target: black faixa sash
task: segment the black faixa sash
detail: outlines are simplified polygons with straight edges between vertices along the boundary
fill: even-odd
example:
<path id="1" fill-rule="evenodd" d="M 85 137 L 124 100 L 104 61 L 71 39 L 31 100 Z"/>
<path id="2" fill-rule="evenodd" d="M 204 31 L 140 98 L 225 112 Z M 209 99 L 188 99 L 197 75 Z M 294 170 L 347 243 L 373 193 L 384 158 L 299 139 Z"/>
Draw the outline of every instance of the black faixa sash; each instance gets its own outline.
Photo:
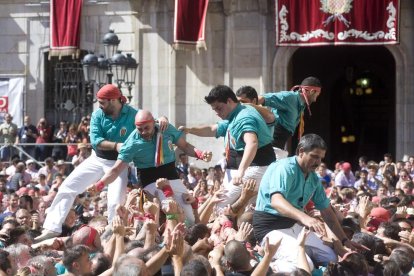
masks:
<path id="1" fill-rule="evenodd" d="M 278 123 L 276 123 L 276 124 L 274 127 L 273 139 L 272 143 L 273 147 L 276 147 L 283 150 L 287 141 L 292 135 L 288 130 Z"/>
<path id="2" fill-rule="evenodd" d="M 271 214 L 261 211 L 255 211 L 253 215 L 253 229 L 255 237 L 258 242 L 261 242 L 266 235 L 268 233 L 274 230 L 284 229 L 292 227 L 296 222 L 296 221 L 290 218 Z"/>
<path id="3" fill-rule="evenodd" d="M 268 144 L 258 149 L 254 158 L 250 166 L 267 166 L 269 165 L 276 160 L 275 154 L 271 144 Z M 229 155 L 229 160 L 227 160 L 227 168 L 230 169 L 238 169 L 244 153 L 244 151 L 238 151 L 231 149 L 230 148 Z"/>
<path id="4" fill-rule="evenodd" d="M 108 160 L 117 160 L 118 154 L 119 153 L 115 150 L 101 150 L 97 148 L 95 151 L 97 157 L 99 157 Z"/>
<path id="5" fill-rule="evenodd" d="M 141 182 L 144 187 L 156 181 L 157 179 L 162 178 L 166 178 L 170 180 L 180 179 L 179 178 L 175 165 L 175 162 L 171 162 L 166 164 L 165 164 L 158 167 L 143 168 L 137 168 L 137 174 L 139 175 Z"/>

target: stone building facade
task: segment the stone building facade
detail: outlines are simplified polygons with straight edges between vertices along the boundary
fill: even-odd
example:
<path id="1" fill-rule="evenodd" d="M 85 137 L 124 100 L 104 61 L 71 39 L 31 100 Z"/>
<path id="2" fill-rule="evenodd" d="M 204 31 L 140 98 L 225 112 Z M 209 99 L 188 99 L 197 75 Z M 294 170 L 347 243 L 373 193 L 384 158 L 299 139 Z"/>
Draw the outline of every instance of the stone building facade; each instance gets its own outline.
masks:
<path id="1" fill-rule="evenodd" d="M 304 76 L 315 75 L 322 79 L 325 94 L 314 107 L 313 116 L 307 119 L 307 132 L 313 131 L 322 135 L 333 148 L 345 146 L 336 141 L 339 136 L 333 134 L 338 128 L 330 123 L 337 115 L 334 106 L 335 90 L 350 61 L 357 67 L 366 64 L 369 68 L 390 67 L 378 73 L 392 100 L 387 101 L 390 113 L 385 115 L 382 125 L 385 130 L 385 142 L 371 152 L 393 152 L 398 160 L 405 154 L 414 154 L 414 88 L 412 75 L 414 70 L 414 2 L 409 0 L 401 0 L 400 31 L 400 45 L 377 46 L 371 51 L 368 47 L 312 47 L 305 49 L 298 47 L 275 47 L 275 29 L 274 0 L 210 0 L 206 23 L 206 49 L 198 52 L 176 51 L 172 50 L 174 5 L 174 0 L 122 0 L 92 1 L 85 0 L 81 24 L 81 50 L 91 50 L 103 53 L 103 45 L 99 44 L 104 34 L 113 28 L 121 41 L 119 47 L 123 52 L 132 53 L 139 63 L 136 85 L 133 89 L 132 105 L 168 116 L 172 124 L 189 126 L 215 123 L 218 119 L 203 99 L 215 84 L 227 84 L 235 90 L 243 85 L 252 85 L 259 93 L 286 90 L 301 80 Z M 0 78 L 24 77 L 25 100 L 23 112 L 29 114 L 34 121 L 45 115 L 46 98 L 54 91 L 50 86 L 46 69 L 51 62 L 47 56 L 49 48 L 49 1 L 0 0 L 0 32 L 1 36 L 0 57 Z M 216 153 L 214 161 L 220 159 L 223 148 L 222 141 L 208 138 L 198 138 L 189 136 L 188 141 L 201 148 L 209 148 Z M 375 58 L 364 60 L 372 54 L 389 56 L 390 61 L 377 63 Z M 348 53 L 350 57 L 337 63 L 334 58 L 342 55 L 342 51 Z M 357 147 L 351 147 L 355 154 L 364 153 L 364 143 Z M 337 151 L 330 161 L 340 158 L 350 158 Z M 375 148 L 375 141 L 369 144 Z"/>

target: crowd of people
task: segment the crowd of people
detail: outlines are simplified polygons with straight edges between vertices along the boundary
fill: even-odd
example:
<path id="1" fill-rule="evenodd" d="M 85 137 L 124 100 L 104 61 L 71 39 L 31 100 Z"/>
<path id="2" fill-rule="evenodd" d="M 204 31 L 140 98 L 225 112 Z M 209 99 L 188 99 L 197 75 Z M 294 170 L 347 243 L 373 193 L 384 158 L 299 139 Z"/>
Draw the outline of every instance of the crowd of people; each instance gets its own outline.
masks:
<path id="1" fill-rule="evenodd" d="M 73 171 L 68 168 L 67 156 L 47 154 L 42 164 L 16 156 L 9 162 L 0 162 L 0 197 L 2 201 L 0 219 L 0 275 L 294 275 L 409 275 L 414 259 L 414 216 L 413 195 L 414 157 L 405 156 L 403 161 L 394 162 L 390 154 L 384 154 L 384 160 L 370 160 L 362 155 L 358 165 L 341 160 L 331 168 L 322 161 L 329 148 L 318 134 L 301 135 L 297 148 L 289 157 L 283 146 L 299 125 L 303 134 L 303 114 L 316 101 L 322 89 L 318 79 L 309 77 L 293 90 L 259 96 L 252 87 L 243 87 L 234 93 L 229 87 L 220 85 L 213 88 L 205 99 L 221 120 L 216 124 L 204 126 L 172 126 L 164 115 L 156 119 L 148 110 L 137 110 L 126 104 L 120 91 L 114 85 L 106 85 L 97 92 L 99 107 L 85 122 L 84 130 L 88 140 L 72 140 L 81 129 L 75 127 L 62 139 L 78 146 L 72 156 Z M 206 149 L 198 149 L 186 141 L 184 134 L 211 137 L 224 137 L 224 159 L 214 166 L 200 169 L 190 164 L 189 156 L 209 163 L 213 154 Z M 26 134 L 9 143 L 21 143 L 23 138 L 40 132 L 25 119 Z"/>
<path id="2" fill-rule="evenodd" d="M 61 121 L 58 126 L 48 123 L 45 118 L 40 118 L 36 126 L 32 124 L 30 116 L 25 116 L 23 126 L 19 128 L 13 121 L 13 116 L 10 114 L 4 114 L 4 121 L 0 126 L 0 142 L 3 146 L 0 149 L 0 160 L 4 162 L 10 162 L 14 155 L 18 155 L 23 160 L 27 160 L 31 155 L 35 159 L 43 162 L 47 157 L 51 157 L 57 160 L 63 160 L 71 162 L 74 157 L 78 152 L 79 145 L 84 146 L 90 144 L 89 131 L 90 116 L 83 116 L 78 124 L 72 123 L 70 124 L 66 121 Z M 63 144 L 61 145 L 45 145 L 48 143 Z M 25 144 L 36 144 L 34 145 L 23 145 Z"/>

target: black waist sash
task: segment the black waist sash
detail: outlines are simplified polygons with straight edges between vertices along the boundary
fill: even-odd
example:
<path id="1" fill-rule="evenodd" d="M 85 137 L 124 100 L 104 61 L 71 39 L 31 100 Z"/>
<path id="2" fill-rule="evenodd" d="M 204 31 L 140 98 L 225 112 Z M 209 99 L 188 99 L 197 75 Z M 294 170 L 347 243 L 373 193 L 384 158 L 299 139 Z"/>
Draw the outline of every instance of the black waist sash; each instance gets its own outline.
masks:
<path id="1" fill-rule="evenodd" d="M 179 178 L 174 162 L 170 162 L 172 163 L 165 164 L 158 167 L 143 168 L 137 168 L 137 174 L 139 175 L 141 182 L 144 187 L 154 182 L 158 179 L 161 178 L 166 178 L 170 180 L 180 179 Z"/>
<path id="2" fill-rule="evenodd" d="M 99 157 L 108 160 L 117 160 L 118 154 L 119 153 L 115 150 L 105 150 L 96 149 L 95 152 L 97 157 Z"/>
<path id="3" fill-rule="evenodd" d="M 253 229 L 255 237 L 258 242 L 261 242 L 266 235 L 268 233 L 274 230 L 284 229 L 292 227 L 296 222 L 296 221 L 290 218 L 271 214 L 265 212 L 259 211 L 255 211 L 253 215 Z"/>
<path id="4" fill-rule="evenodd" d="M 271 144 L 268 144 L 258 149 L 254 158 L 250 165 L 251 166 L 267 166 L 269 165 L 276 160 L 275 154 Z M 238 169 L 244 153 L 244 151 L 238 151 L 230 149 L 229 160 L 227 160 L 227 168 L 230 169 Z"/>
<path id="5" fill-rule="evenodd" d="M 292 136 L 290 132 L 288 130 L 278 123 L 276 123 L 276 125 L 274 127 L 273 139 L 272 143 L 273 147 L 276 147 L 283 150 L 288 139 Z"/>

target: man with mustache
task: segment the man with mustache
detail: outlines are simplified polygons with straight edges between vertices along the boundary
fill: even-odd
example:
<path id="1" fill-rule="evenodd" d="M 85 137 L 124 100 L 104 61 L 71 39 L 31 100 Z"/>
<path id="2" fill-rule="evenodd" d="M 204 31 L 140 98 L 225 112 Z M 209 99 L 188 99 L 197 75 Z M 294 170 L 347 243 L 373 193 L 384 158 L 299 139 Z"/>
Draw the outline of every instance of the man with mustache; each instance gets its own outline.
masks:
<path id="1" fill-rule="evenodd" d="M 333 210 L 317 175 L 315 171 L 325 156 L 327 145 L 321 137 L 315 134 L 309 134 L 302 137 L 297 147 L 296 156 L 282 159 L 270 165 L 265 174 L 260 185 L 253 221 L 254 231 L 256 239 L 263 244 L 267 237 L 271 244 L 282 238 L 282 242 L 275 255 L 276 259 L 272 265 L 278 268 L 278 272 L 285 272 L 289 273 L 294 270 L 297 262 L 297 254 L 295 250 L 296 240 L 303 227 L 307 227 L 313 231 L 308 237 L 305 244 L 309 266 L 313 267 L 311 260 L 318 265 L 325 265 L 331 261 L 336 261 L 336 255 L 333 249 L 324 244 L 320 237 L 327 236 L 326 223 L 343 245 L 353 250 L 362 247 L 347 238 Z M 304 208 L 311 199 L 316 207 L 320 212 L 323 220 L 310 216 L 304 212 Z"/>

